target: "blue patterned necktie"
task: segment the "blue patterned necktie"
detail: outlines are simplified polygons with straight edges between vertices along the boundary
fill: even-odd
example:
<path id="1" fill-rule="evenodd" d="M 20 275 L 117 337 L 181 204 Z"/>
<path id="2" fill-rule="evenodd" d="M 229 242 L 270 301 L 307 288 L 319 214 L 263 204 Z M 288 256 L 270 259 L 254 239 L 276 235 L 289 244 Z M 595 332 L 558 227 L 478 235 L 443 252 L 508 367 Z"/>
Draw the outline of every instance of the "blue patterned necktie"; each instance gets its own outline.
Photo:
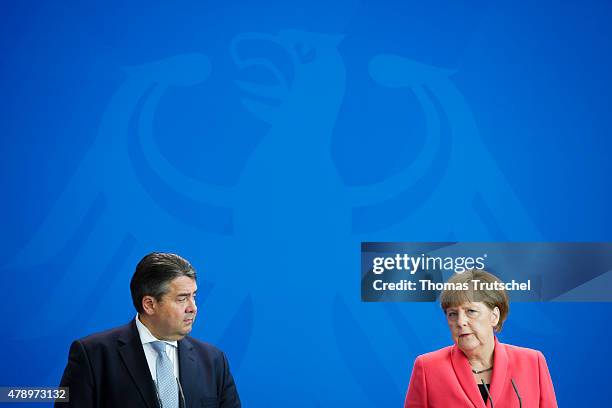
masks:
<path id="1" fill-rule="evenodd" d="M 174 372 L 173 364 L 166 352 L 165 349 L 166 344 L 161 341 L 156 341 L 151 343 L 150 343 L 158 354 L 156 361 L 156 371 L 158 394 L 162 408 L 179 408 L 178 392 L 178 388 Z"/>

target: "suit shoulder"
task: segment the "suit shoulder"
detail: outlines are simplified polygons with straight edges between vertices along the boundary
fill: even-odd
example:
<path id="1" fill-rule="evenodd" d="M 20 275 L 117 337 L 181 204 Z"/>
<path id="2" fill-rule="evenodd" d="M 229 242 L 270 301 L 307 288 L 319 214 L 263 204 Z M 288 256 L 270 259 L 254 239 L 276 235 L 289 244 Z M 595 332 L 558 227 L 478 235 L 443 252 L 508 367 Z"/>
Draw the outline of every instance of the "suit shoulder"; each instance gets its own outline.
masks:
<path id="1" fill-rule="evenodd" d="M 425 365 L 435 364 L 439 363 L 443 361 L 449 361 L 450 357 L 452 346 L 448 346 L 443 348 L 417 356 L 417 361 Z"/>
<path id="2" fill-rule="evenodd" d="M 221 357 L 224 355 L 223 351 L 214 345 L 207 342 L 202 341 L 190 336 L 186 336 L 184 339 L 199 352 L 207 354 L 214 357 Z"/>
<path id="3" fill-rule="evenodd" d="M 539 360 L 545 360 L 544 356 L 539 350 L 507 344 L 503 344 L 510 360 L 528 362 L 536 362 Z"/>
<path id="4" fill-rule="evenodd" d="M 98 346 L 102 345 L 113 344 L 120 338 L 124 337 L 130 333 L 131 327 L 130 328 L 131 323 L 120 326 L 103 331 L 91 334 L 85 337 L 76 340 L 81 343 L 84 347 L 89 348 Z"/>

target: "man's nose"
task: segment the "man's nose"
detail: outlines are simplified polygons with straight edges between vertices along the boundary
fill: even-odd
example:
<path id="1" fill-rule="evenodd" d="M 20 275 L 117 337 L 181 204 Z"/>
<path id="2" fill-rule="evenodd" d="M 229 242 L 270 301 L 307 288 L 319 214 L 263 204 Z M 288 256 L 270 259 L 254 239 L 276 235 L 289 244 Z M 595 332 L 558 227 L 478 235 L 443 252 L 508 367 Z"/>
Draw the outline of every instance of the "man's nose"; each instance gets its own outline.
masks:
<path id="1" fill-rule="evenodd" d="M 197 311 L 197 307 L 195 298 L 191 298 L 188 302 L 187 309 L 186 311 L 189 313 L 194 313 L 194 315 Z"/>

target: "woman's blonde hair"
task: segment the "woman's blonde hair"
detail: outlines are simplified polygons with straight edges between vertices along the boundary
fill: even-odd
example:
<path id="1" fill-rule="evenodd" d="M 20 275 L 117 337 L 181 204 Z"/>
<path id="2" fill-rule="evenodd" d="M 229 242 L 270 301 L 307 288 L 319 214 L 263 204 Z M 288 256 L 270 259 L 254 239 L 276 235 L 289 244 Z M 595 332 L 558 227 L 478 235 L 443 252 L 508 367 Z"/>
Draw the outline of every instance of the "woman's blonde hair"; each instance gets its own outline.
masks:
<path id="1" fill-rule="evenodd" d="M 483 302 L 491 311 L 496 307 L 500 310 L 500 315 L 498 323 L 494 328 L 495 332 L 500 332 L 507 317 L 509 312 L 509 299 L 505 289 L 480 289 L 479 281 L 485 283 L 502 282 L 499 278 L 483 270 L 473 269 L 462 273 L 455 273 L 446 283 L 451 283 L 453 287 L 442 291 L 440 298 L 441 306 L 445 313 L 448 308 L 453 307 L 457 307 L 467 302 Z M 477 281 L 476 286 L 473 281 Z"/>

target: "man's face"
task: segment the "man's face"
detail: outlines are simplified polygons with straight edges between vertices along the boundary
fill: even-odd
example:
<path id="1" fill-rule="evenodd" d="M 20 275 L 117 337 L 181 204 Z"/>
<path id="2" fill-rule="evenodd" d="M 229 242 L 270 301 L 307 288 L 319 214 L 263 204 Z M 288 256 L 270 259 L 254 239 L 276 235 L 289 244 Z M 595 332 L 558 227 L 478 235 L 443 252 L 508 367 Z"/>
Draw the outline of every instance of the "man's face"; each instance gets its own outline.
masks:
<path id="1" fill-rule="evenodd" d="M 197 286 L 195 280 L 185 276 L 181 276 L 171 281 L 169 285 L 169 291 L 164 295 L 160 301 L 153 300 L 153 312 L 150 316 L 149 320 L 153 327 L 150 329 L 153 335 L 162 340 L 174 341 L 179 340 L 191 332 L 194 320 L 197 313 L 197 308 L 195 301 Z"/>

